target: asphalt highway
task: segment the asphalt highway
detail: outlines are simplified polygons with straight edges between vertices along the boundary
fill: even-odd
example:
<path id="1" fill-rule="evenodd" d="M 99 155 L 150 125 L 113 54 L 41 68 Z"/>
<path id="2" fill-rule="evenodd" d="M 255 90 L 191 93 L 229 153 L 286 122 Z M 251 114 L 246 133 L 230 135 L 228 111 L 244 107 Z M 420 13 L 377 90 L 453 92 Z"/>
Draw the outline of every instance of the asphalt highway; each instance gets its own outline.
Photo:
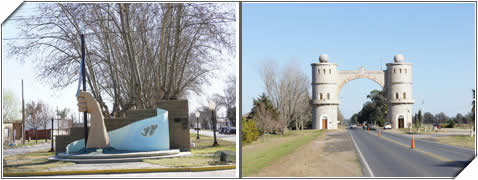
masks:
<path id="1" fill-rule="evenodd" d="M 380 138 L 375 131 L 368 131 L 359 128 L 348 130 L 358 147 L 373 176 L 378 177 L 456 177 L 462 170 L 474 157 L 474 152 L 473 150 L 446 145 L 424 140 L 415 139 L 416 148 L 411 150 L 411 138 L 407 136 L 389 133 L 382 131 Z"/>

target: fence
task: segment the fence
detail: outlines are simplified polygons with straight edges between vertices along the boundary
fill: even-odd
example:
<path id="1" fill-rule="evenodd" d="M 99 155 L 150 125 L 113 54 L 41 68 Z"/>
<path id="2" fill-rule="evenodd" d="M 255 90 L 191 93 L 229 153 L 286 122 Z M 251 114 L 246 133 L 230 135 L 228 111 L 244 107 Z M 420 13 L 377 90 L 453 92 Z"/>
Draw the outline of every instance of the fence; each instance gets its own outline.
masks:
<path id="1" fill-rule="evenodd" d="M 27 130 L 25 131 L 25 135 L 26 139 L 51 139 L 51 129 L 44 130 L 44 129 L 42 130 Z"/>

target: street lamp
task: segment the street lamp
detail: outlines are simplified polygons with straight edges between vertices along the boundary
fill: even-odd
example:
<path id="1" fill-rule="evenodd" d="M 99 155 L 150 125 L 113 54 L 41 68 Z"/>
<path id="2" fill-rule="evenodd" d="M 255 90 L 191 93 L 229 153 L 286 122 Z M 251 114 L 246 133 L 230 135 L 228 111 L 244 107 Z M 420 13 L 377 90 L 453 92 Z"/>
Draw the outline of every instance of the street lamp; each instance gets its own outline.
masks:
<path id="1" fill-rule="evenodd" d="M 195 113 L 195 115 L 197 119 L 197 124 L 196 128 L 197 132 L 197 138 L 195 139 L 200 139 L 199 134 L 199 128 L 198 119 L 200 116 L 200 115 L 199 111 Z"/>
<path id="2" fill-rule="evenodd" d="M 211 118 L 213 123 L 213 129 L 214 141 L 213 146 L 217 146 L 218 144 L 216 138 L 216 123 L 215 110 L 216 106 L 215 102 L 211 101 L 209 101 L 209 108 L 211 111 L 211 116 L 212 114 Z"/>
<path id="3" fill-rule="evenodd" d="M 50 151 L 47 152 L 54 152 L 53 138 L 54 138 L 53 134 L 53 130 L 54 118 L 52 118 L 51 121 L 52 126 L 51 129 L 50 134 L 51 132 L 51 147 Z M 46 131 L 46 128 L 45 129 Z"/>

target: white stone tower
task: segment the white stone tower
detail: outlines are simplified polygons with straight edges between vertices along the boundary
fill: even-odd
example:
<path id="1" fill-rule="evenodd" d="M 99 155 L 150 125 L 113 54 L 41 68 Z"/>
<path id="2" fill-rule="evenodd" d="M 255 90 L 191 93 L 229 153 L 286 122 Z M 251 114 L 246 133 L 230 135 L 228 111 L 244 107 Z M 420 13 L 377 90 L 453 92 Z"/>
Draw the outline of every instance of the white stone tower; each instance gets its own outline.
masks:
<path id="1" fill-rule="evenodd" d="M 412 63 L 405 63 L 403 55 L 399 54 L 394 57 L 394 63 L 387 63 L 386 78 L 385 84 L 385 88 L 388 103 L 387 121 L 391 122 L 393 128 L 407 128 L 412 125 L 412 108 L 414 101 L 412 94 Z"/>
<path id="2" fill-rule="evenodd" d="M 414 103 L 412 96 L 412 63 L 404 63 L 404 58 L 401 54 L 394 56 L 394 63 L 387 63 L 387 70 L 367 70 L 362 67 L 357 70 L 350 70 L 338 71 L 336 63 L 330 63 L 327 54 L 321 54 L 319 58 L 319 63 L 312 63 L 312 101 L 311 99 L 312 113 L 313 129 L 336 129 L 338 125 L 338 107 L 340 102 L 338 98 L 341 90 L 346 83 L 355 79 L 364 78 L 369 79 L 377 83 L 384 89 L 388 107 L 386 121 L 391 123 L 393 128 L 408 128 L 412 122 L 412 106 Z"/>
<path id="3" fill-rule="evenodd" d="M 312 63 L 312 100 L 312 109 L 313 129 L 336 129 L 338 121 L 337 120 L 337 112 L 339 103 L 337 91 L 337 83 L 336 79 L 337 73 L 337 64 L 333 63 L 329 63 L 328 54 L 322 54 L 319 58 L 320 63 Z"/>

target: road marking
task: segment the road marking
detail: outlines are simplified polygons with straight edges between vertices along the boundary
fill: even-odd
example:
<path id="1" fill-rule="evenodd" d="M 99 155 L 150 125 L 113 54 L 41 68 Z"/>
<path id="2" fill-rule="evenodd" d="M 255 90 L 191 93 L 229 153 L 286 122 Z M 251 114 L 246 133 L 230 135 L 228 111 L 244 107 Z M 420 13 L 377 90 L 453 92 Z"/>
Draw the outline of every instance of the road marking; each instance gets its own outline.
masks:
<path id="1" fill-rule="evenodd" d="M 455 162 L 451 160 L 442 156 L 429 152 L 427 152 L 423 150 L 415 148 L 414 150 L 416 151 L 424 154 L 437 159 L 446 162 Z M 372 133 L 368 133 L 375 136 L 380 137 L 391 142 L 392 142 L 407 148 L 410 148 L 410 146 L 399 142 L 395 140 L 382 136 L 378 136 Z"/>
<path id="2" fill-rule="evenodd" d="M 375 177 L 371 169 L 366 161 L 359 148 L 355 141 L 353 136 L 349 130 L 349 133 L 352 138 L 353 143 L 355 147 L 356 148 L 359 155 L 362 160 L 362 162 L 364 162 L 366 169 L 369 173 L 371 177 Z"/>

